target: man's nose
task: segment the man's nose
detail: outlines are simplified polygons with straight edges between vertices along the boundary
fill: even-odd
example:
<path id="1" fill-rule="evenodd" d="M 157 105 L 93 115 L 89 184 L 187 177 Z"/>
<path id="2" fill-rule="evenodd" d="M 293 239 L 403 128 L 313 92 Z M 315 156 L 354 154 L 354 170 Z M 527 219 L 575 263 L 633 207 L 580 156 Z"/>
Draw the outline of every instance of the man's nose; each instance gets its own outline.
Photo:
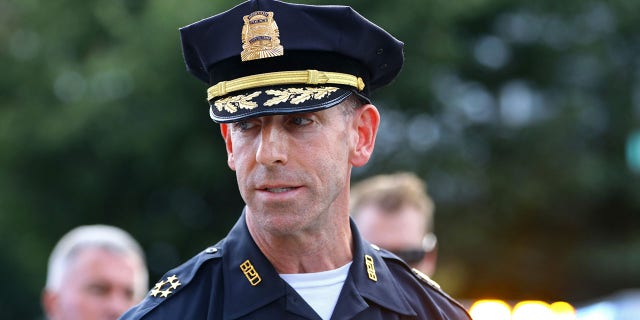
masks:
<path id="1" fill-rule="evenodd" d="M 107 303 L 109 315 L 115 319 L 119 318 L 123 314 L 131 307 L 135 304 L 132 300 L 129 295 L 123 294 L 119 294 L 115 293 L 110 295 Z"/>
<path id="2" fill-rule="evenodd" d="M 286 133 L 284 129 L 272 124 L 269 124 L 262 127 L 258 149 L 256 155 L 257 162 L 267 166 L 281 164 L 279 165 L 287 164 L 287 148 Z"/>

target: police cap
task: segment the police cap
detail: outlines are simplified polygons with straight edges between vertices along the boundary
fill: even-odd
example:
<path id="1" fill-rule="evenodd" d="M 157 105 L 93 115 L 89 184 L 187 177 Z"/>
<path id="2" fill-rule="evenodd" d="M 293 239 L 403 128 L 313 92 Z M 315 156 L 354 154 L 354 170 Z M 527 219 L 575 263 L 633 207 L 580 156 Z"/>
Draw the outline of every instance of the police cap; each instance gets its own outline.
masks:
<path id="1" fill-rule="evenodd" d="M 347 6 L 325 6 L 294 4 L 271 0 L 250 0 L 227 11 L 194 23 L 180 29 L 184 59 L 188 70 L 199 79 L 209 84 L 207 95 L 212 119 L 217 122 L 234 122 L 250 117 L 316 111 L 331 107 L 341 102 L 353 92 L 368 103 L 372 91 L 389 83 L 398 75 L 403 63 L 403 43 Z"/>

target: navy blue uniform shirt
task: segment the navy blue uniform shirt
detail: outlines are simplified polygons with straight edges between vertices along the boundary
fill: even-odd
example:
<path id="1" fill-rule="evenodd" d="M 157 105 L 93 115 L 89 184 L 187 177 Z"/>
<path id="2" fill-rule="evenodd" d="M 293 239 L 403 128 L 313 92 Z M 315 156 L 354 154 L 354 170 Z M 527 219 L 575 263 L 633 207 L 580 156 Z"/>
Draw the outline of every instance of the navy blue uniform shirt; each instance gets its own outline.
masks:
<path id="1" fill-rule="evenodd" d="M 225 319 L 321 319 L 294 289 L 282 279 L 254 242 L 248 230 L 243 214 L 226 238 L 214 246 L 206 249 L 182 265 L 168 272 L 151 290 L 143 301 L 123 315 L 120 319 Z M 465 309 L 443 292 L 429 279 L 411 269 L 394 255 L 369 243 L 360 237 L 355 224 L 351 222 L 354 245 L 353 261 L 331 319 L 409 319 L 448 320 L 471 319 Z"/>

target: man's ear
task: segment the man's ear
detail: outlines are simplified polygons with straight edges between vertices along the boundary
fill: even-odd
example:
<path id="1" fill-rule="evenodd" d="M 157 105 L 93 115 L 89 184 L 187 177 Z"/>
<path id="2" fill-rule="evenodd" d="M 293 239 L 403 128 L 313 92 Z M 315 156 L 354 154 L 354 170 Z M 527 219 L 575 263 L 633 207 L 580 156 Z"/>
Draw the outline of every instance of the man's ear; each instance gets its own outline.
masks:
<path id="1" fill-rule="evenodd" d="M 231 136 L 230 128 L 229 124 L 223 123 L 220 126 L 221 133 L 224 140 L 228 158 L 227 162 L 230 169 L 235 171 L 235 163 L 233 153 L 233 148 Z"/>
<path id="2" fill-rule="evenodd" d="M 437 256 L 437 246 L 430 251 L 426 252 L 422 259 L 418 264 L 416 267 L 420 270 L 422 271 L 429 276 L 433 276 L 436 270 Z"/>
<path id="3" fill-rule="evenodd" d="M 54 320 L 58 318 L 57 312 L 58 305 L 58 301 L 57 303 L 58 296 L 55 292 L 45 289 L 43 289 L 41 297 L 41 301 L 42 307 L 47 318 L 48 319 Z"/>
<path id="4" fill-rule="evenodd" d="M 374 149 L 375 141 L 379 126 L 380 120 L 380 115 L 376 107 L 371 104 L 367 104 L 355 109 L 353 125 L 357 134 L 357 140 L 354 148 L 352 152 L 351 163 L 353 166 L 358 167 L 365 165 L 369 160 Z"/>

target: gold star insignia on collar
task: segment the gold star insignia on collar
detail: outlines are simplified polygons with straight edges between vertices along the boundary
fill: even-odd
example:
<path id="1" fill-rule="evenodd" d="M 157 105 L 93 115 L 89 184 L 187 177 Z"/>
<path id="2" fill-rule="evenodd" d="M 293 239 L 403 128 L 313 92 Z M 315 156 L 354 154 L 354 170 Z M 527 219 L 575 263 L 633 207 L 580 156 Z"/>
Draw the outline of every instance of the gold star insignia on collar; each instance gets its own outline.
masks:
<path id="1" fill-rule="evenodd" d="M 162 280 L 156 283 L 154 287 L 150 292 L 150 296 L 157 297 L 165 298 L 169 296 L 173 291 L 178 288 L 181 284 L 179 280 L 176 275 L 172 275 L 165 280 Z"/>

